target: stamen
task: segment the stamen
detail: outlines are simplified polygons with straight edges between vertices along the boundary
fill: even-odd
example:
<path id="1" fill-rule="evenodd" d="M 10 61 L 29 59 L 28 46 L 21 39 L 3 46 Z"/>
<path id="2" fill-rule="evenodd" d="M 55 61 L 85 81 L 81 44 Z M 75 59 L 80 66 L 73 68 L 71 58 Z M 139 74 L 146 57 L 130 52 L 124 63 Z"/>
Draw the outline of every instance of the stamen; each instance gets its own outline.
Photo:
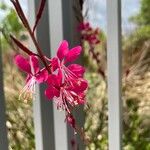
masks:
<path id="1" fill-rule="evenodd" d="M 25 102 L 29 99 L 31 99 L 33 94 L 34 94 L 35 90 L 35 88 L 36 80 L 34 76 L 26 83 L 25 87 L 21 90 L 19 97 L 19 100 L 21 100 L 21 96 L 23 98 Z"/>

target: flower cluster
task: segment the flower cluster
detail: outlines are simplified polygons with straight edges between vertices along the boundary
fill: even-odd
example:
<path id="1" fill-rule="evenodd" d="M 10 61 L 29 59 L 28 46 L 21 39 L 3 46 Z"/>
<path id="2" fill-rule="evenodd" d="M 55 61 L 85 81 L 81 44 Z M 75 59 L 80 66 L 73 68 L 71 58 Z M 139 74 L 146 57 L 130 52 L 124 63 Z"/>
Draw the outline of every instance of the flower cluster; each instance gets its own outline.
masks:
<path id="1" fill-rule="evenodd" d="M 81 37 L 82 43 L 87 42 L 89 47 L 88 47 L 87 51 L 88 49 L 89 57 L 90 55 L 95 62 L 96 62 L 97 66 L 97 71 L 104 79 L 105 77 L 105 72 L 103 68 L 101 67 L 101 63 L 102 61 L 101 60 L 102 56 L 99 50 L 98 52 L 96 49 L 98 47 L 96 47 L 99 43 L 100 45 L 102 41 L 100 41 L 100 36 L 102 33 L 100 29 L 98 28 L 94 29 L 90 24 L 89 22 L 81 22 L 78 27 L 78 31 L 81 33 Z"/>
<path id="2" fill-rule="evenodd" d="M 86 41 L 88 41 L 88 43 L 93 45 L 101 43 L 100 42 L 99 38 L 100 32 L 99 28 L 94 29 L 90 26 L 89 22 L 83 22 L 81 23 L 80 23 L 78 27 L 78 32 L 79 30 L 82 36 L 82 39 Z"/>
<path id="3" fill-rule="evenodd" d="M 74 128 L 75 128 L 75 120 L 72 114 L 72 111 L 74 107 L 82 104 L 85 104 L 86 100 L 85 99 L 85 92 L 87 89 L 88 85 L 87 80 L 83 79 L 83 75 L 85 71 L 85 68 L 77 64 L 69 64 L 77 59 L 81 52 L 81 47 L 79 46 L 73 48 L 69 50 L 68 43 L 66 40 L 62 41 L 57 51 L 57 56 L 53 58 L 50 59 L 45 56 L 43 57 L 47 60 L 48 64 L 48 71 L 45 67 L 41 69 L 39 66 L 39 61 L 38 56 L 33 55 L 29 55 L 29 58 L 25 58 L 24 56 L 20 55 L 15 56 L 15 63 L 20 69 L 26 73 L 27 73 L 26 85 L 21 92 L 21 97 L 23 94 L 24 98 L 28 98 L 30 94 L 28 93 L 34 94 L 35 84 L 40 84 L 46 82 L 47 86 L 47 89 L 45 90 L 45 94 L 48 99 L 51 100 L 53 99 L 56 104 L 57 108 L 57 109 L 66 111 L 66 119 L 69 124 Z"/>
<path id="4" fill-rule="evenodd" d="M 56 57 L 50 58 L 44 55 L 42 50 L 39 45 L 35 35 L 35 32 L 38 25 L 42 16 L 43 12 L 46 2 L 46 0 L 41 0 L 39 3 L 39 7 L 37 12 L 34 26 L 32 27 L 28 21 L 26 17 L 18 0 L 11 0 L 12 4 L 13 4 L 20 19 L 29 35 L 30 36 L 37 53 L 33 52 L 14 37 L 11 34 L 10 37 L 15 44 L 24 52 L 29 56 L 27 58 L 22 55 L 16 55 L 14 60 L 19 69 L 23 70 L 27 75 L 25 88 L 24 86 L 19 96 L 26 100 L 34 94 L 35 94 L 35 84 L 41 84 L 46 83 L 47 87 L 45 90 L 45 95 L 49 100 L 53 100 L 56 103 L 57 109 L 65 111 L 66 116 L 65 120 L 80 134 L 82 135 L 82 132 L 80 132 L 79 128 L 76 124 L 75 119 L 72 112 L 75 107 L 79 105 L 85 104 L 86 100 L 85 97 L 85 93 L 88 87 L 88 83 L 83 77 L 85 70 L 86 69 L 78 64 L 70 64 L 77 59 L 81 52 L 81 47 L 79 46 L 69 49 L 68 42 L 64 40 L 60 44 L 59 48 L 58 48 Z M 41 63 L 44 66 L 41 69 Z"/>

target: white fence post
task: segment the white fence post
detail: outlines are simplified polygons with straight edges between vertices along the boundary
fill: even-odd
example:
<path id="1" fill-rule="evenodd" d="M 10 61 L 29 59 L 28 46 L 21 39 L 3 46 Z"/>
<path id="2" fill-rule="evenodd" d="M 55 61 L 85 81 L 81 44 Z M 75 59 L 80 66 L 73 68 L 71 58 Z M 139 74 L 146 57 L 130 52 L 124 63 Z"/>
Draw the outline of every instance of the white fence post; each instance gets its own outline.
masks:
<path id="1" fill-rule="evenodd" d="M 53 57 L 56 53 L 57 48 L 60 41 L 64 39 L 65 39 L 69 42 L 70 46 L 71 47 L 78 43 L 79 45 L 79 32 L 78 34 L 76 30 L 77 28 L 77 23 L 74 12 L 73 7 L 73 0 L 50 0 L 49 3 L 49 17 L 50 21 L 49 22 L 50 31 L 51 49 L 51 53 Z M 68 127 L 68 130 L 67 129 L 66 125 L 64 122 L 64 115 L 62 115 L 62 112 L 58 112 L 58 110 L 54 109 L 54 113 L 55 135 L 55 142 L 56 150 L 63 150 L 72 149 L 71 146 L 71 138 L 73 138 L 73 130 Z M 80 119 L 78 116 L 78 123 L 79 121 L 83 126 L 84 118 L 82 114 L 84 113 L 80 112 Z M 77 139 L 77 143 L 79 147 L 79 149 L 84 149 L 83 146 L 83 145 L 79 139 L 81 138 L 79 136 Z M 67 132 L 67 130 L 68 131 L 68 135 Z"/>
<path id="2" fill-rule="evenodd" d="M 60 42 L 61 41 L 63 40 L 63 24 L 62 7 L 62 0 L 50 0 L 49 2 L 48 0 L 49 12 L 49 26 L 50 30 L 49 35 L 50 33 L 50 38 L 51 52 L 52 56 L 55 56 L 56 54 L 57 49 Z M 55 138 L 55 142 L 56 150 L 66 150 L 68 149 L 67 132 L 67 127 L 65 123 L 64 124 L 65 114 L 63 112 L 59 112 L 56 108 L 55 103 L 54 105 L 54 122 Z"/>
<path id="3" fill-rule="evenodd" d="M 72 47 L 81 44 L 80 38 L 80 34 L 77 30 L 77 26 L 79 25 L 79 20 L 77 20 L 77 15 L 74 9 L 75 6 L 76 8 L 78 4 L 77 4 L 79 0 L 62 0 L 62 8 L 63 26 L 63 38 L 70 42 L 70 47 Z M 81 106 L 74 114 L 74 115 L 79 126 L 82 127 L 84 126 L 85 119 L 85 115 L 83 111 L 83 107 Z M 69 125 L 68 127 L 68 148 L 69 150 L 72 149 L 71 144 L 71 140 L 74 136 L 74 131 L 73 133 L 72 127 L 71 129 Z M 79 150 L 81 149 L 81 150 L 85 149 L 83 142 L 77 133 L 75 140 Z M 82 63 L 82 60 L 80 59 L 77 63 Z"/>
<path id="4" fill-rule="evenodd" d="M 121 109 L 122 105 L 121 94 L 121 82 L 122 84 L 121 75 L 121 0 L 107 0 L 107 31 L 108 35 L 107 42 L 107 46 L 108 52 L 107 50 L 108 70 L 108 95 L 109 103 L 108 101 L 109 115 L 109 133 L 108 131 L 109 139 L 109 150 L 121 150 L 122 148 L 122 134 L 121 130 L 122 126 L 122 114 Z"/>
<path id="5" fill-rule="evenodd" d="M 6 121 L 5 106 L 4 92 L 3 87 L 4 89 L 3 81 L 3 77 L 2 62 L 2 57 L 1 55 L 2 47 L 1 43 L 2 45 L 1 40 L 1 32 L 0 34 L 0 150 L 8 150 L 8 141 L 7 136 Z"/>
<path id="6" fill-rule="evenodd" d="M 53 110 L 53 106 L 51 101 L 46 100 L 44 93 L 44 91 L 46 87 L 43 85 L 41 86 L 36 88 L 36 96 L 33 104 L 34 120 L 35 134 L 36 150 L 55 150 L 55 144 L 54 125 Z M 42 19 L 41 19 L 37 29 L 37 39 L 43 51 L 46 56 L 50 56 L 50 42 L 49 27 L 48 8 L 48 4 L 46 4 Z M 34 24 L 35 18 L 34 14 L 35 12 L 35 7 L 37 10 L 40 0 L 30 0 L 29 2 L 28 0 L 29 6 L 29 18 L 32 25 Z M 32 46 L 32 45 L 33 44 L 29 45 Z"/>
<path id="7" fill-rule="evenodd" d="M 51 56 L 55 56 L 57 51 L 58 46 L 60 42 L 63 38 L 63 32 L 62 9 L 62 1 L 60 0 L 50 0 L 49 2 L 48 0 L 49 16 L 49 25 L 50 33 L 49 31 L 50 37 L 50 44 Z M 53 102 L 54 112 L 54 122 L 55 140 L 55 144 L 56 150 L 66 150 L 68 149 L 67 138 L 67 128 L 65 123 L 64 122 L 65 116 L 64 112 L 59 112 L 56 108 L 55 104 Z"/>
<path id="8" fill-rule="evenodd" d="M 63 112 L 59 112 L 56 108 L 56 106 L 53 106 L 51 101 L 46 101 L 44 97 L 43 91 L 43 87 L 37 89 L 38 94 L 35 101 L 34 102 L 34 119 L 35 129 L 36 145 L 36 149 L 39 150 L 66 150 L 71 149 L 71 137 L 73 137 L 73 133 L 74 132 L 69 129 L 64 121 L 65 120 L 65 116 Z M 74 17 L 72 5 L 73 0 L 65 0 L 67 1 L 61 0 L 49 0 L 51 1 L 47 1 L 46 8 L 45 12 L 44 10 L 44 15 L 37 30 L 37 37 L 38 41 L 42 47 L 43 50 L 45 50 L 45 54 L 48 55 L 55 56 L 59 43 L 64 39 L 68 40 L 70 44 L 70 46 L 74 46 L 74 43 L 77 43 L 78 39 L 78 34 L 76 31 L 76 26 L 74 23 L 75 19 L 74 21 L 75 15 Z M 36 9 L 38 4 L 40 0 L 34 0 L 34 2 L 31 0 L 29 2 L 29 10 L 30 20 L 33 25 L 35 18 L 33 14 L 34 10 L 34 5 Z M 84 149 L 83 148 L 82 144 L 78 141 L 80 149 Z M 83 122 L 82 116 L 80 113 L 81 117 L 80 122 Z"/>

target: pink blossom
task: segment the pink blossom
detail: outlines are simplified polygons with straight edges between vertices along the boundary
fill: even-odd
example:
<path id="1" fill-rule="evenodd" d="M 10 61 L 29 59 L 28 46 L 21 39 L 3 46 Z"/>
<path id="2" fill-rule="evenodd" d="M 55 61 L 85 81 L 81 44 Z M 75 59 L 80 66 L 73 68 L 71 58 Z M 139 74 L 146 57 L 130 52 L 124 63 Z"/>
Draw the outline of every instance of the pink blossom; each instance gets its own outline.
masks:
<path id="1" fill-rule="evenodd" d="M 83 75 L 85 71 L 85 68 L 78 64 L 73 64 L 66 66 L 66 64 L 71 62 L 77 59 L 81 52 L 81 47 L 79 46 L 75 47 L 70 50 L 69 50 L 68 46 L 68 42 L 64 40 L 65 41 L 62 41 L 57 51 L 57 57 L 52 58 L 51 60 L 51 64 L 52 72 L 56 71 L 56 70 L 60 69 L 63 75 L 65 82 L 67 82 L 71 85 L 74 83 L 70 83 L 75 81 L 77 82 L 83 78 Z M 86 82 L 87 84 L 87 81 Z"/>
<path id="2" fill-rule="evenodd" d="M 67 111 L 69 114 L 70 112 L 70 107 L 73 107 L 80 104 L 84 104 L 85 102 L 85 95 L 84 93 L 87 88 L 88 84 L 87 84 L 86 80 L 85 80 L 81 78 L 64 78 L 64 76 L 61 69 L 60 68 L 57 75 L 54 74 L 50 75 L 49 76 L 47 80 L 48 87 L 45 92 L 45 95 L 50 99 L 52 99 L 53 98 L 56 104 L 58 109 L 61 109 Z"/>
<path id="3" fill-rule="evenodd" d="M 77 59 L 81 52 L 81 47 L 79 46 L 75 47 L 70 50 L 69 50 L 68 46 L 68 42 L 64 40 L 65 41 L 62 41 L 57 51 L 57 57 L 52 58 L 51 61 L 51 65 L 53 74 L 49 75 L 48 79 L 47 80 L 48 87 L 45 92 L 45 95 L 50 99 L 52 99 L 52 97 L 57 105 L 57 108 L 60 109 L 66 110 L 69 114 L 70 112 L 70 107 L 73 107 L 77 105 L 84 104 L 85 102 L 85 92 L 88 86 L 87 80 L 83 79 L 83 75 L 85 71 L 85 68 L 77 64 L 71 64 L 68 66 L 66 66 L 66 64 L 73 61 Z"/>
<path id="4" fill-rule="evenodd" d="M 72 71 L 72 73 L 74 73 L 79 77 L 83 77 L 83 75 L 85 71 L 84 67 L 81 66 L 77 64 L 73 64 L 68 66 L 67 68 L 66 65 L 66 64 L 74 61 L 78 58 L 81 52 L 81 47 L 79 46 L 73 48 L 69 50 L 68 43 L 68 42 L 64 40 L 64 41 L 61 42 L 59 47 L 57 51 L 57 56 L 53 58 L 50 60 L 51 64 L 51 71 L 53 72 L 57 70 L 58 68 L 62 70 L 62 72 L 68 72 Z"/>
<path id="5" fill-rule="evenodd" d="M 80 23 L 77 29 L 79 30 L 77 31 L 81 31 L 85 30 L 89 29 L 87 30 L 91 29 L 89 22 L 83 22 L 81 23 Z"/>
<path id="6" fill-rule="evenodd" d="M 76 60 L 80 54 L 81 52 L 81 46 L 77 46 L 69 50 L 68 43 L 68 42 L 64 40 L 65 41 L 62 41 L 57 51 L 57 57 L 61 63 L 64 62 L 62 63 L 72 62 Z"/>
<path id="7" fill-rule="evenodd" d="M 99 36 L 100 32 L 98 28 L 94 29 L 92 28 L 88 22 L 83 22 L 79 24 L 78 31 L 80 31 L 82 36 L 82 39 L 88 42 L 90 42 L 88 43 L 92 45 L 95 44 L 99 44 L 100 43 Z"/>
<path id="8" fill-rule="evenodd" d="M 50 72 L 47 71 L 46 68 L 40 69 L 39 65 L 39 61 L 37 57 L 33 55 L 29 55 L 28 59 L 24 57 L 21 55 L 17 55 L 15 58 L 15 62 L 18 67 L 27 74 L 26 84 L 24 88 L 22 90 L 20 96 L 22 96 L 23 95 L 26 99 L 34 93 L 36 83 L 40 84 L 46 81 L 46 82 L 48 86 L 46 90 L 45 91 L 45 95 L 49 100 L 53 99 L 56 104 L 57 108 L 57 109 L 64 110 L 66 113 L 66 121 L 73 127 L 75 127 L 75 120 L 72 115 L 72 111 L 76 106 L 84 104 L 86 103 L 85 93 L 88 87 L 88 83 L 87 82 L 83 77 L 85 70 L 85 68 L 78 64 L 71 64 L 67 66 L 67 63 L 73 62 L 77 59 L 81 52 L 81 47 L 79 46 L 73 48 L 69 50 L 68 46 L 68 42 L 64 40 L 65 41 L 62 41 L 57 51 L 57 56 L 51 59 L 50 59 L 45 56 L 44 57 L 46 61 L 50 63 L 48 66 L 51 68 Z"/>
<path id="9" fill-rule="evenodd" d="M 58 68 L 63 68 L 64 64 L 65 66 L 67 62 L 68 63 L 75 61 L 77 59 L 81 52 L 81 46 L 78 46 L 73 48 L 69 50 L 68 43 L 68 42 L 64 40 L 64 41 L 61 42 L 59 47 L 57 51 L 57 56 L 51 59 L 50 61 L 52 65 L 52 69 L 54 69 L 51 71 L 54 71 Z"/>
<path id="10" fill-rule="evenodd" d="M 76 74 L 77 77 L 83 77 L 84 71 L 85 73 L 85 68 L 77 64 L 72 64 L 66 67 L 66 64 L 74 61 L 77 59 L 81 52 L 81 47 L 79 46 L 75 47 L 70 50 L 69 51 L 68 42 L 64 40 L 65 41 L 62 41 L 57 51 L 57 56 L 51 59 L 51 66 L 52 72 L 53 72 L 59 68 L 64 72 L 66 73 L 67 72 L 71 72 L 67 74 L 71 74 L 70 73 Z"/>
<path id="11" fill-rule="evenodd" d="M 88 87 L 87 81 L 83 79 L 83 75 L 85 71 L 84 67 L 77 64 L 68 65 L 77 59 L 81 52 L 81 46 L 79 46 L 69 49 L 68 42 L 64 40 L 61 43 L 57 51 L 57 56 L 53 58 L 49 58 L 44 55 L 42 50 L 35 36 L 34 32 L 38 24 L 43 12 L 46 0 L 41 0 L 38 12 L 37 13 L 35 23 L 32 30 L 29 25 L 28 21 L 24 15 L 24 13 L 20 5 L 19 1 L 12 0 L 12 2 L 20 19 L 27 30 L 30 36 L 37 51 L 37 53 L 34 53 L 31 51 L 18 40 L 14 36 L 10 36 L 14 43 L 24 52 L 30 57 L 26 58 L 24 56 L 20 55 L 15 56 L 15 64 L 23 71 L 27 74 L 26 83 L 25 87 L 22 90 L 20 96 L 22 96 L 25 100 L 34 94 L 35 86 L 36 84 L 40 84 L 46 82 L 48 86 L 46 90 L 45 89 L 45 94 L 49 99 L 53 99 L 56 104 L 58 109 L 64 110 L 66 115 L 66 121 L 76 130 L 76 124 L 75 119 L 72 114 L 72 112 L 75 106 L 85 103 L 85 92 Z M 92 29 L 89 24 L 89 23 L 80 25 L 80 30 L 86 30 L 91 31 Z M 45 67 L 40 70 L 39 59 L 44 66 Z M 95 37 L 91 37 L 91 41 L 95 40 Z M 81 130 L 77 129 L 79 132 Z"/>
<path id="12" fill-rule="evenodd" d="M 85 72 L 85 68 L 77 64 L 72 64 L 67 67 L 70 71 L 72 71 L 76 76 L 80 77 L 83 77 L 83 75 Z"/>
<path id="13" fill-rule="evenodd" d="M 48 74 L 47 70 L 46 69 L 42 69 L 40 70 L 38 59 L 37 57 L 33 55 L 29 56 L 29 59 L 27 59 L 21 55 L 17 55 L 16 57 L 15 55 L 15 63 L 18 67 L 20 69 L 26 73 L 27 73 L 26 84 L 24 88 L 22 90 L 20 94 L 20 97 L 23 93 L 24 98 L 30 98 L 27 96 L 32 96 L 29 93 L 33 94 L 35 89 L 35 84 L 37 83 L 39 84 L 47 80 Z"/>

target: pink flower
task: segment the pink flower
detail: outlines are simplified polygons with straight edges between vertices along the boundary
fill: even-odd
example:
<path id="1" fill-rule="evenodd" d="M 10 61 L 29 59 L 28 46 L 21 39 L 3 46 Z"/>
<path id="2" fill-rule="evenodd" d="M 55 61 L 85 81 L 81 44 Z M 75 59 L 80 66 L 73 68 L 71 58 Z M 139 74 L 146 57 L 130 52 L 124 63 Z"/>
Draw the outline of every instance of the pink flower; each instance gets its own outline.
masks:
<path id="1" fill-rule="evenodd" d="M 53 69 L 54 72 L 57 68 L 63 68 L 63 66 L 67 63 L 69 63 L 75 61 L 77 59 L 81 52 L 81 46 L 79 46 L 75 47 L 70 50 L 69 51 L 68 42 L 64 40 L 65 41 L 62 41 L 57 51 L 57 57 L 52 58 L 51 61 Z"/>
<path id="2" fill-rule="evenodd" d="M 80 31 L 82 36 L 82 39 L 86 41 L 90 44 L 93 45 L 101 43 L 100 42 L 99 38 L 100 32 L 98 28 L 94 29 L 92 28 L 88 22 L 83 22 L 79 24 L 78 31 Z"/>
<path id="3" fill-rule="evenodd" d="M 51 60 L 52 72 L 53 72 L 59 68 L 65 72 L 72 72 L 74 75 L 75 73 L 77 77 L 83 77 L 83 75 L 85 71 L 84 67 L 81 66 L 77 64 L 72 64 L 67 67 L 66 68 L 66 64 L 74 61 L 77 59 L 81 52 L 81 47 L 79 46 L 75 47 L 70 50 L 69 50 L 68 46 L 68 42 L 64 40 L 65 41 L 62 41 L 57 51 L 57 57 L 52 58 Z M 69 73 L 67 73 L 69 74 L 71 73 Z"/>
<path id="4" fill-rule="evenodd" d="M 72 114 L 74 107 L 84 104 L 86 103 L 85 93 L 88 87 L 88 83 L 87 82 L 83 77 L 85 70 L 85 68 L 77 64 L 71 64 L 67 65 L 67 64 L 76 60 L 80 54 L 81 52 L 81 47 L 79 46 L 75 47 L 70 50 L 69 50 L 68 46 L 68 42 L 64 40 L 65 41 L 62 41 L 57 51 L 57 56 L 51 59 L 44 56 L 43 57 L 47 63 L 48 62 L 49 62 L 48 69 L 47 71 L 47 67 L 40 69 L 39 65 L 39 61 L 36 55 L 29 55 L 28 59 L 24 57 L 21 55 L 17 55 L 15 58 L 15 63 L 18 67 L 20 69 L 26 73 L 27 73 L 26 85 L 25 86 L 22 90 L 20 94 L 20 96 L 24 95 L 25 100 L 30 97 L 34 93 L 35 89 L 35 85 L 41 83 L 46 82 L 48 86 L 46 90 L 45 91 L 45 95 L 48 99 L 52 100 L 53 99 L 57 106 L 57 109 L 64 110 L 66 115 L 66 117 L 65 121 L 68 122 L 75 130 L 76 124 L 75 119 Z"/>
<path id="5" fill-rule="evenodd" d="M 24 98 L 29 98 L 30 95 L 34 93 L 35 88 L 35 84 L 37 83 L 39 84 L 47 80 L 48 74 L 48 73 L 46 69 L 42 69 L 40 70 L 38 59 L 37 57 L 33 55 L 29 56 L 29 59 L 27 59 L 21 55 L 17 55 L 16 57 L 15 55 L 15 63 L 18 67 L 18 68 L 27 73 L 26 84 L 24 88 L 22 90 L 20 96 L 23 94 Z"/>
<path id="6" fill-rule="evenodd" d="M 59 69 L 57 75 L 54 74 L 50 75 L 49 76 L 47 80 L 48 87 L 45 91 L 45 95 L 49 98 L 47 99 L 51 99 L 53 98 L 56 104 L 58 109 L 61 109 L 67 111 L 69 114 L 70 112 L 70 107 L 73 107 L 77 105 L 85 103 L 85 96 L 84 92 L 87 88 L 88 84 L 87 83 L 84 79 L 80 78 L 79 78 L 75 80 L 72 78 L 71 77 L 69 81 L 69 78 L 64 78 L 63 74 L 61 69 Z"/>
<path id="7" fill-rule="evenodd" d="M 81 46 L 79 46 L 75 47 L 70 50 L 69 50 L 68 46 L 68 42 L 64 40 L 65 41 L 62 41 L 57 51 L 57 57 L 59 60 L 59 61 L 64 63 L 71 62 L 75 61 L 77 59 L 81 52 Z"/>
<path id="8" fill-rule="evenodd" d="M 85 30 L 89 29 L 87 30 L 91 29 L 89 22 L 83 22 L 81 23 L 80 23 L 77 29 L 79 30 L 77 31 L 81 31 Z"/>
<path id="9" fill-rule="evenodd" d="M 77 59 L 81 52 L 81 47 L 79 46 L 75 47 L 70 50 L 69 50 L 68 46 L 68 42 L 64 40 L 65 41 L 62 41 L 57 51 L 57 57 L 52 58 L 51 60 L 52 72 L 56 71 L 56 70 L 60 69 L 63 74 L 63 76 L 65 80 L 66 81 L 71 85 L 74 83 L 70 83 L 74 81 L 79 82 L 77 81 L 82 80 L 78 78 L 83 78 L 83 75 L 85 71 L 85 68 L 77 64 L 72 64 L 68 66 L 66 66 L 66 63 L 69 63 Z"/>
<path id="10" fill-rule="evenodd" d="M 77 64 L 72 64 L 67 67 L 72 73 L 73 73 L 77 76 L 79 77 L 83 77 L 83 75 L 85 72 L 85 68 Z"/>
<path id="11" fill-rule="evenodd" d="M 75 47 L 70 50 L 69 50 L 68 46 L 68 42 L 64 40 L 65 41 L 62 41 L 57 51 L 57 57 L 52 58 L 51 61 L 52 70 L 53 74 L 49 75 L 48 79 L 47 80 L 48 87 L 45 92 L 45 95 L 49 98 L 47 99 L 51 99 L 53 98 L 57 105 L 57 108 L 60 109 L 66 110 L 69 114 L 70 110 L 70 106 L 73 107 L 80 104 L 84 104 L 85 102 L 85 90 L 87 89 L 88 85 L 87 81 L 83 79 L 83 75 L 85 71 L 84 67 L 81 66 L 77 64 L 72 64 L 66 67 L 65 64 L 73 61 L 77 59 L 81 52 L 81 47 L 79 46 Z M 57 76 L 56 74 L 57 72 Z"/>

